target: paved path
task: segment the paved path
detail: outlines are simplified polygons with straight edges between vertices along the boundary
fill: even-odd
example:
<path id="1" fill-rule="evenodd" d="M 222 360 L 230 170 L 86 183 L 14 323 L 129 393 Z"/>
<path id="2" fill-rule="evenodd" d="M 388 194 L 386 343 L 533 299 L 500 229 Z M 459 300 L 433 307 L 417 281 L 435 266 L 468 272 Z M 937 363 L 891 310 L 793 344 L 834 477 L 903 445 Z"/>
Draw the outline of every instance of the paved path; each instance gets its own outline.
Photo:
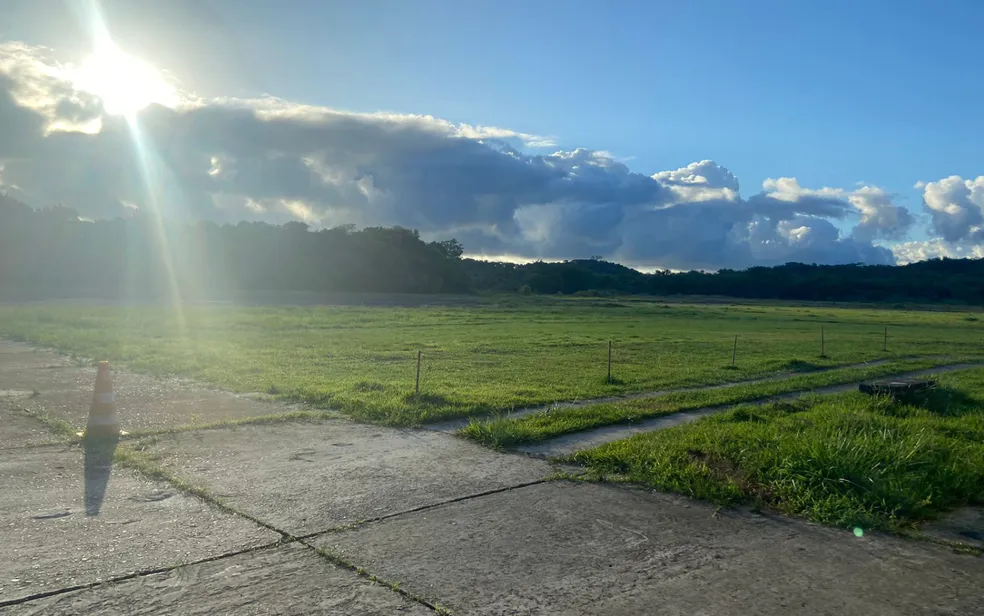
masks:
<path id="1" fill-rule="evenodd" d="M 860 382 L 849 383 L 786 393 L 757 400 L 735 404 L 719 405 L 695 409 L 659 416 L 634 423 L 605 426 L 590 430 L 563 435 L 546 441 L 517 447 L 521 452 L 537 456 L 565 456 L 579 450 L 588 449 L 643 433 L 664 429 L 690 422 L 711 415 L 721 413 L 742 405 L 760 405 L 787 400 L 792 400 L 810 394 L 833 394 L 856 390 Z M 982 366 L 978 363 L 959 363 L 882 377 L 878 380 L 889 379 L 922 378 Z"/>
<path id="2" fill-rule="evenodd" d="M 740 385 L 752 385 L 782 381 L 794 376 L 823 373 L 831 370 L 869 368 L 887 364 L 891 361 L 910 359 L 939 359 L 932 357 L 905 357 L 894 359 L 885 359 L 852 364 L 827 367 L 806 371 L 790 371 L 759 378 L 690 387 L 665 389 L 628 394 L 550 403 L 545 405 L 539 405 L 514 410 L 502 415 L 507 418 L 515 419 L 540 412 L 562 409 L 577 408 L 600 404 L 642 399 L 656 398 L 672 394 L 712 391 Z M 474 419 L 492 417 L 486 415 L 465 417 L 426 425 L 427 429 L 444 432 L 454 432 L 466 426 Z"/>
<path id="3" fill-rule="evenodd" d="M 718 509 L 681 497 L 622 487 L 550 480 L 555 470 L 547 461 L 494 452 L 447 434 L 361 425 L 334 418 L 314 423 L 280 423 L 184 431 L 119 441 L 115 458 L 58 437 L 33 418 L 32 413 L 78 425 L 91 397 L 91 372 L 51 354 L 0 342 L 0 473 L 0 614 L 437 614 L 832 614 L 979 614 L 984 600 L 984 559 L 931 544 L 872 534 L 859 538 L 849 533 L 782 518 Z M 171 428 L 192 419 L 256 417 L 290 409 L 173 382 L 159 383 L 145 377 L 116 374 L 123 424 L 149 428 Z"/>

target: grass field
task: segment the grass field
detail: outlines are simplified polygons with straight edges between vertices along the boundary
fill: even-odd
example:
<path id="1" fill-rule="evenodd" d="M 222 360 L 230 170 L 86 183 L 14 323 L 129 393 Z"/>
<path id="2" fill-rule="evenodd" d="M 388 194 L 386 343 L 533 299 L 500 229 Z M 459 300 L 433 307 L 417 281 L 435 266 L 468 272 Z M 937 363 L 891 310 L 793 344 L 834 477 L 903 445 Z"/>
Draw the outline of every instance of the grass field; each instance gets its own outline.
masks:
<path id="1" fill-rule="evenodd" d="M 241 307 L 214 305 L 185 306 L 180 313 L 169 307 L 68 305 L 0 306 L 0 336 L 47 345 L 84 358 L 106 359 L 135 371 L 188 377 L 234 391 L 260 393 L 337 409 L 364 420 L 403 425 L 519 408 L 549 402 L 743 380 L 779 373 L 914 356 L 982 356 L 982 332 L 977 313 L 744 305 L 698 305 L 629 300 L 516 298 L 476 301 L 475 305 L 406 307 Z M 608 340 L 614 341 L 613 383 L 606 383 Z M 420 396 L 414 394 L 417 350 L 423 352 Z M 736 367 L 731 367 L 734 335 L 739 335 Z M 882 351 L 884 327 L 888 327 L 888 351 Z M 824 356 L 820 356 L 820 327 L 824 327 Z"/>
<path id="2" fill-rule="evenodd" d="M 572 455 L 573 460 L 588 467 L 595 478 L 627 480 L 728 505 L 750 503 L 838 526 L 902 530 L 960 505 L 984 503 L 984 369 L 973 369 L 940 376 L 940 387 L 926 398 L 902 404 L 857 393 L 813 397 L 792 403 L 780 403 L 764 407 L 742 407 L 686 425 L 640 435 Z"/>

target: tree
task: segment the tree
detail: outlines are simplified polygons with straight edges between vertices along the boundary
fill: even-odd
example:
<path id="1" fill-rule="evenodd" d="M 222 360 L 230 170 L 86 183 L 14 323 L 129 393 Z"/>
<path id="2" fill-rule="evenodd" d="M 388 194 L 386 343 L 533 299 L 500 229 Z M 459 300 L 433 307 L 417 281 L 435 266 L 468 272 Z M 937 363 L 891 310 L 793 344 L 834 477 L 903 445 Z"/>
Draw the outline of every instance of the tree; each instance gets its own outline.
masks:
<path id="1" fill-rule="evenodd" d="M 447 259 L 455 260 L 461 258 L 464 252 L 462 244 L 453 238 L 452 239 L 438 242 L 433 242 L 431 245 L 436 247 Z"/>

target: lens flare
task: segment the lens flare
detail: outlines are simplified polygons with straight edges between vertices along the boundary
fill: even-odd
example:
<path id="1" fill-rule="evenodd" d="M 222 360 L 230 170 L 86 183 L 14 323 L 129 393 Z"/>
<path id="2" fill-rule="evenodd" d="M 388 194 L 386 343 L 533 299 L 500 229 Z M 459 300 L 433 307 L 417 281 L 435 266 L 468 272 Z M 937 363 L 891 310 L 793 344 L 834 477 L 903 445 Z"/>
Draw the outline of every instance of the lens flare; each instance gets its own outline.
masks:
<path id="1" fill-rule="evenodd" d="M 75 72 L 73 81 L 76 88 L 93 94 L 99 98 L 105 111 L 110 114 L 129 116 L 154 103 L 172 107 L 179 102 L 178 94 L 157 69 L 145 62 L 124 52 L 108 39 L 96 42 L 96 51 L 85 59 L 79 69 Z"/>
<path id="2" fill-rule="evenodd" d="M 179 337 L 187 343 L 186 326 L 180 287 L 175 269 L 175 259 L 165 222 L 163 195 L 166 189 L 162 166 L 166 165 L 159 155 L 152 138 L 141 126 L 137 112 L 153 103 L 172 106 L 178 102 L 178 94 L 154 67 L 124 52 L 114 42 L 96 0 L 81 0 L 75 6 L 91 39 L 94 52 L 85 60 L 75 76 L 75 87 L 100 97 L 105 113 L 121 115 L 125 119 L 143 181 L 144 201 L 152 221 L 159 251 L 166 274 L 170 297 L 176 318 Z"/>

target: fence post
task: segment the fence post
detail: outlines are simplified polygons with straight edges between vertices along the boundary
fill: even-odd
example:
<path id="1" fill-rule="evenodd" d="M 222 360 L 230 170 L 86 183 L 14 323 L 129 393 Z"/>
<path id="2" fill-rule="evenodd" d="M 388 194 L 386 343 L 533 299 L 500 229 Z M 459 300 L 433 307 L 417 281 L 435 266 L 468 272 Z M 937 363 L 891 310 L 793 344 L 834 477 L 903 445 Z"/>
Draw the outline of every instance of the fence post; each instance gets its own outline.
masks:
<path id="1" fill-rule="evenodd" d="M 732 360 L 732 367 L 735 367 L 736 361 L 736 351 L 737 347 L 738 335 L 735 335 L 734 342 Z"/>
<path id="2" fill-rule="evenodd" d="M 416 376 L 415 393 L 419 395 L 420 391 L 420 377 L 421 363 L 422 351 L 418 350 L 417 359 L 416 372 Z"/>
<path id="3" fill-rule="evenodd" d="M 613 341 L 609 340 L 608 351 L 608 368 L 607 383 L 611 384 L 612 380 L 612 342 Z"/>

